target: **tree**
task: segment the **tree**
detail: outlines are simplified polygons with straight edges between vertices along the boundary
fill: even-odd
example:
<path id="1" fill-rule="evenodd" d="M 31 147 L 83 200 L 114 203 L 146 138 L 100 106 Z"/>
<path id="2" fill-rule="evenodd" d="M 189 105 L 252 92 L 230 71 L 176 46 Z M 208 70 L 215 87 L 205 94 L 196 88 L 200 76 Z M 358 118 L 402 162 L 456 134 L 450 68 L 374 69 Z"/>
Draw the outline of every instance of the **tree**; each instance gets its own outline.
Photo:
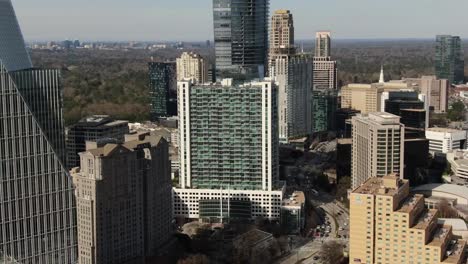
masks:
<path id="1" fill-rule="evenodd" d="M 456 218 L 458 215 L 457 211 L 452 207 L 446 199 L 444 199 L 439 202 L 438 207 L 439 213 L 441 218 Z"/>
<path id="2" fill-rule="evenodd" d="M 453 103 L 448 111 L 447 117 L 452 121 L 463 121 L 465 118 L 465 109 L 466 109 L 465 105 L 462 101 L 458 101 Z"/>
<path id="3" fill-rule="evenodd" d="M 330 241 L 325 243 L 324 243 L 321 248 L 321 254 L 323 262 L 327 264 L 335 264 L 340 263 L 343 259 L 344 258 L 343 251 L 343 245 L 335 241 Z"/>

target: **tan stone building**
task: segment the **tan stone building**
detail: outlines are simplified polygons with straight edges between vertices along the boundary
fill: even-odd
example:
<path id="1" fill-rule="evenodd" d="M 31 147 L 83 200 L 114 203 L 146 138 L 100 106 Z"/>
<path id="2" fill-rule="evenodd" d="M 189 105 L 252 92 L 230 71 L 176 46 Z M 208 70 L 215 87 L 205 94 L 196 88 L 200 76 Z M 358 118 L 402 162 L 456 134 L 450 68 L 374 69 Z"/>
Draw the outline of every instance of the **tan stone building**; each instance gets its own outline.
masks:
<path id="1" fill-rule="evenodd" d="M 271 24 L 269 46 L 269 60 L 268 71 L 270 72 L 275 66 L 276 59 L 277 59 L 283 55 L 291 55 L 295 54 L 296 50 L 294 44 L 294 29 L 293 16 L 289 10 L 277 10 L 273 15 L 271 20 Z"/>
<path id="2" fill-rule="evenodd" d="M 391 173 L 400 173 L 403 179 L 404 149 L 404 127 L 400 122 L 400 117 L 395 115 L 383 112 L 376 112 L 366 115 L 358 115 L 352 118 L 352 168 L 351 172 L 352 184 L 352 189 L 357 188 L 368 179 L 372 177 L 382 177 Z"/>
<path id="3" fill-rule="evenodd" d="M 143 263 L 144 257 L 157 255 L 170 240 L 172 233 L 171 225 L 172 215 L 170 164 L 168 156 L 168 143 L 161 136 L 134 135 L 134 139 L 121 144 L 94 142 L 88 142 L 87 148 L 85 152 L 80 153 L 81 166 L 73 169 L 71 175 L 76 188 L 75 192 L 77 207 L 78 244 L 79 264 L 124 263 Z"/>
<path id="4" fill-rule="evenodd" d="M 196 53 L 192 52 L 183 52 L 181 57 L 176 59 L 177 69 L 176 67 L 177 75 L 177 81 L 187 80 L 191 80 L 195 84 L 199 84 L 203 83 L 208 82 L 208 62 L 200 55 Z"/>
<path id="5" fill-rule="evenodd" d="M 341 88 L 341 108 L 350 108 L 361 111 L 362 114 L 367 114 L 367 113 L 380 111 L 382 102 L 381 103 L 382 93 L 387 92 L 405 90 L 409 89 L 407 83 L 397 83 L 389 82 L 385 83 L 361 84 L 350 84 Z"/>
<path id="6" fill-rule="evenodd" d="M 420 264 L 443 264 L 447 263 L 460 264 L 465 263 L 466 241 L 454 239 L 451 226 L 438 224 L 438 209 L 425 209 L 423 195 L 409 195 L 409 181 L 400 179 L 397 175 L 388 175 L 384 177 L 368 179 L 363 185 L 353 191 L 350 196 L 350 263 L 375 264 L 393 264 L 397 263 Z"/>

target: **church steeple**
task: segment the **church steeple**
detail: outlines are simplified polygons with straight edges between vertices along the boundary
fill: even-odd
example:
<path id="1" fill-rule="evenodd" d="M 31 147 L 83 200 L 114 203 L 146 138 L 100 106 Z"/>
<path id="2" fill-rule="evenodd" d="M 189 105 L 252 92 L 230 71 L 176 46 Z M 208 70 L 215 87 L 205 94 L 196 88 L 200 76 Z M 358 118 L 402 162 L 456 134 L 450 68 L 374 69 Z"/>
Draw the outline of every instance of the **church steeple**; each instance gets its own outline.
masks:
<path id="1" fill-rule="evenodd" d="M 385 79 L 384 74 L 383 66 L 382 64 L 381 69 L 379 83 L 385 83 Z"/>

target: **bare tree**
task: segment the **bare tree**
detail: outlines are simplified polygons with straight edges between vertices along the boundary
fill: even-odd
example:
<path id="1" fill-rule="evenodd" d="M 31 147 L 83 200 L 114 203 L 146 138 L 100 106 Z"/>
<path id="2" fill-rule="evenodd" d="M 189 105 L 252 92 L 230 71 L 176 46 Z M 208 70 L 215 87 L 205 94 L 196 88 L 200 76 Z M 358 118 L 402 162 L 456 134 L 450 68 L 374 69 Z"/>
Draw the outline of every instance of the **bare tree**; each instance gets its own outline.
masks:
<path id="1" fill-rule="evenodd" d="M 438 207 L 439 213 L 441 218 L 456 218 L 458 215 L 457 211 L 452 207 L 446 199 L 444 199 L 439 202 Z"/>
<path id="2" fill-rule="evenodd" d="M 321 248 L 321 254 L 323 262 L 327 264 L 335 264 L 340 263 L 343 259 L 344 258 L 343 251 L 343 245 L 335 241 L 330 241 L 325 243 L 324 243 Z"/>

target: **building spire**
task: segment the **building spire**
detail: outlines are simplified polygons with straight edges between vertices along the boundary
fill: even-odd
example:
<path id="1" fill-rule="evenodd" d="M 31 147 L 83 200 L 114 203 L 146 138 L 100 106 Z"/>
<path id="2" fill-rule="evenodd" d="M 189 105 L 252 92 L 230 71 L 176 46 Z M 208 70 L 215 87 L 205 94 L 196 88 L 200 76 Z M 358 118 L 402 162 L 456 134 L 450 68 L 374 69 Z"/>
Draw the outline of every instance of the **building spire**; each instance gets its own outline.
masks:
<path id="1" fill-rule="evenodd" d="M 383 66 L 384 65 L 381 65 L 381 69 L 379 83 L 385 83 L 384 73 Z"/>

